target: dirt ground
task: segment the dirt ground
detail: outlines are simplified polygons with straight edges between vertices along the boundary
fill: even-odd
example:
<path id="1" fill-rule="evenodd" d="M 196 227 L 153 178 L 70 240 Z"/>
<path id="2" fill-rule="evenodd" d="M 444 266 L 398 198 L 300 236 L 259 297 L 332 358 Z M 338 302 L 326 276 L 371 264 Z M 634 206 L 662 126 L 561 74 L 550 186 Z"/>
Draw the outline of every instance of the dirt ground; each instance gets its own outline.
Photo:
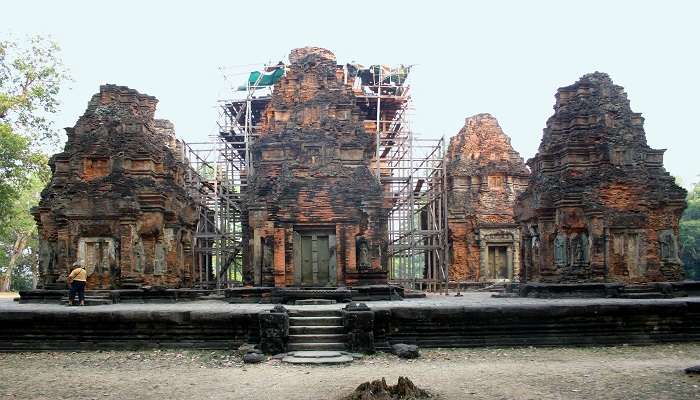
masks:
<path id="1" fill-rule="evenodd" d="M 364 381 L 385 377 L 390 384 L 395 384 L 399 376 L 408 376 L 417 385 L 429 391 L 438 399 L 660 399 L 700 399 L 700 377 L 687 376 L 682 370 L 688 366 L 700 364 L 700 343 L 638 347 L 549 348 L 423 349 L 421 359 L 403 360 L 392 355 L 380 353 L 357 360 L 348 365 L 327 367 L 286 365 L 275 359 L 257 365 L 243 365 L 239 352 L 170 350 L 43 353 L 0 353 L 0 399 L 335 399 L 340 399 Z"/>
<path id="2" fill-rule="evenodd" d="M 19 295 L 19 294 L 15 292 L 0 292 L 0 299 L 13 299 L 20 296 Z"/>

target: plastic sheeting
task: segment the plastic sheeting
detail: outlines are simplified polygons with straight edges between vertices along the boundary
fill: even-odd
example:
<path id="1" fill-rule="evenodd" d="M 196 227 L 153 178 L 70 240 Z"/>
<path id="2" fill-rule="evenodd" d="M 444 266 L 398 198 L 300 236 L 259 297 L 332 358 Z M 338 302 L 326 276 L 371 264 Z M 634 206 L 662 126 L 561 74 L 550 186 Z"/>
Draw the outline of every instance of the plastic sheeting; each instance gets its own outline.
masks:
<path id="1" fill-rule="evenodd" d="M 242 85 L 238 87 L 238 90 L 247 90 L 248 86 L 255 86 L 260 87 L 265 86 L 269 86 L 273 85 L 277 82 L 284 76 L 285 70 L 283 66 L 276 67 L 270 68 L 264 71 L 252 71 L 249 76 L 248 81 L 248 85 Z"/>

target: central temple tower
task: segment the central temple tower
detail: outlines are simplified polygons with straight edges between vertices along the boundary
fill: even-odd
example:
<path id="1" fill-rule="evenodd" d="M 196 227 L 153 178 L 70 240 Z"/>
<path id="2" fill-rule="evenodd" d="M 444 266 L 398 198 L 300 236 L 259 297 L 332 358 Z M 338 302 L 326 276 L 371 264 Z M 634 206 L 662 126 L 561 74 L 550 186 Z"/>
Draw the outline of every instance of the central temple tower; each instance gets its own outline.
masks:
<path id="1" fill-rule="evenodd" d="M 261 116 L 261 130 L 251 146 L 249 175 L 243 215 L 244 233 L 244 280 L 247 285 L 285 287 L 332 287 L 387 283 L 387 208 L 384 203 L 382 186 L 369 167 L 376 147 L 374 136 L 364 129 L 362 114 L 351 86 L 346 82 L 333 54 L 325 49 L 308 47 L 293 50 L 289 57 L 290 64 L 284 76 L 275 86 L 271 100 Z"/>

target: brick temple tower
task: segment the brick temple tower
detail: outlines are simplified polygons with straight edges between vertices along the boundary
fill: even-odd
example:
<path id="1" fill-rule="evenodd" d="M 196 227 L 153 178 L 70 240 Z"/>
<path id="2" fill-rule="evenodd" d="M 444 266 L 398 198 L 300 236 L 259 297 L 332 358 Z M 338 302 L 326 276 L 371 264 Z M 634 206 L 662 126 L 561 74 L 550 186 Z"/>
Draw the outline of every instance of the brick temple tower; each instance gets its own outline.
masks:
<path id="1" fill-rule="evenodd" d="M 613 281 L 625 283 L 678 280 L 683 278 L 683 271 L 679 257 L 679 219 L 685 207 L 685 192 L 663 168 L 663 150 L 652 149 L 647 145 L 641 114 L 632 112 L 624 89 L 614 84 L 608 75 L 596 72 L 584 76 L 573 85 L 561 88 L 557 91 L 554 115 L 548 119 L 538 152 L 528 163 L 532 172 L 527 189 L 519 199 L 516 213 L 523 231 L 523 260 L 526 267 L 528 281 L 559 282 Z"/>
<path id="2" fill-rule="evenodd" d="M 526 188 L 529 173 L 522 158 L 511 146 L 510 139 L 503 131 L 494 117 L 489 114 L 478 114 L 466 119 L 464 127 L 450 141 L 446 157 L 446 168 L 448 195 L 448 225 L 450 237 L 450 277 L 459 281 L 502 281 L 517 280 L 520 269 L 520 229 L 514 218 L 513 209 L 516 197 Z"/>
<path id="3" fill-rule="evenodd" d="M 66 128 L 68 138 L 64 151 L 53 156 L 49 162 L 53 173 L 51 180 L 42 193 L 39 206 L 32 210 L 38 225 L 40 244 L 40 289 L 65 288 L 65 280 L 73 262 L 82 260 L 88 272 L 88 289 L 137 288 L 143 284 L 174 288 L 192 286 L 192 239 L 196 221 L 195 204 L 184 188 L 186 161 L 182 156 L 182 143 L 175 138 L 173 125 L 167 120 L 154 119 L 157 99 L 122 86 L 105 85 L 91 98 L 86 111 L 73 128 Z"/>
<path id="4" fill-rule="evenodd" d="M 244 278 L 247 285 L 285 287 L 332 287 L 382 283 L 387 282 L 387 207 L 384 202 L 382 185 L 371 170 L 370 163 L 375 151 L 375 137 L 362 126 L 364 118 L 351 84 L 346 79 L 333 54 L 325 49 L 309 47 L 293 50 L 289 57 L 290 63 L 283 78 L 275 85 L 271 100 L 262 113 L 260 134 L 252 144 L 249 176 L 244 215 Z"/>

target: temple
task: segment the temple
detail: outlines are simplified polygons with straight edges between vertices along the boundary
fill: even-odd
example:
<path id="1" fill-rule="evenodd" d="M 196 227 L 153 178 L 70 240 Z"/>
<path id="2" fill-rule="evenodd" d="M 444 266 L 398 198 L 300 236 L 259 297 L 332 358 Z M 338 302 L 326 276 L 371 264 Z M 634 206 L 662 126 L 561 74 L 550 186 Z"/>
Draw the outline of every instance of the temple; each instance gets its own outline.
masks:
<path id="1" fill-rule="evenodd" d="M 406 123 L 411 95 L 406 81 L 410 67 L 339 64 L 331 51 L 313 46 L 292 50 L 288 60 L 253 72 L 238 93 L 242 97 L 220 103 L 223 119 L 218 133 L 209 142 L 186 143 L 176 140 L 171 122 L 154 118 L 157 99 L 122 86 L 103 85 L 73 128 L 69 128 L 65 150 L 50 159 L 53 175 L 33 213 L 40 231 L 40 289 L 63 289 L 71 264 L 78 259 L 88 268 L 88 289 L 141 289 L 133 298 L 195 296 L 224 288 L 230 301 L 266 301 L 392 299 L 413 289 L 438 291 L 456 284 L 620 282 L 630 284 L 684 279 L 679 254 L 679 218 L 685 206 L 685 192 L 663 168 L 663 152 L 647 146 L 641 114 L 632 113 L 625 92 L 602 73 L 589 74 L 556 94 L 555 112 L 548 122 L 537 154 L 525 164 L 493 116 L 481 113 L 466 119 L 464 127 L 449 141 L 417 138 Z"/>
<path id="2" fill-rule="evenodd" d="M 529 173 L 522 158 L 511 146 L 510 139 L 503 131 L 494 117 L 489 114 L 478 114 L 466 119 L 464 127 L 450 141 L 446 156 L 446 166 L 448 209 L 448 225 L 450 241 L 450 274 L 452 279 L 458 281 L 518 281 L 520 268 L 520 228 L 514 218 L 513 209 L 516 198 L 526 187 Z"/>
<path id="3" fill-rule="evenodd" d="M 80 260 L 88 271 L 88 289 L 138 288 L 145 285 L 173 288 L 192 286 L 193 269 L 192 243 L 196 220 L 194 203 L 184 188 L 187 165 L 182 156 L 182 143 L 175 138 L 173 125 L 169 121 L 154 119 L 157 99 L 122 86 L 105 85 L 91 98 L 86 111 L 73 128 L 66 128 L 68 138 L 64 151 L 53 156 L 50 161 L 53 177 L 42 193 L 39 205 L 32 211 L 38 224 L 40 240 L 40 288 L 65 288 L 65 281 L 73 262 Z"/>
<path id="4" fill-rule="evenodd" d="M 369 167 L 376 150 L 375 135 L 364 128 L 364 114 L 352 89 L 352 76 L 349 82 L 330 51 L 318 48 L 303 48 L 292 51 L 289 57 L 290 64 L 284 76 L 275 84 L 271 99 L 261 115 L 260 131 L 251 148 L 249 178 L 244 209 L 244 279 L 247 284 L 261 286 L 330 287 L 387 283 L 388 206 L 384 201 L 382 184 Z"/>
<path id="5" fill-rule="evenodd" d="M 679 220 L 685 206 L 686 193 L 663 168 L 663 150 L 652 149 L 647 145 L 641 114 L 632 112 L 624 89 L 614 84 L 608 75 L 596 72 L 584 76 L 573 85 L 561 88 L 557 91 L 554 115 L 548 119 L 538 152 L 528 163 L 532 173 L 526 190 L 519 199 L 516 212 L 523 234 L 523 258 L 527 281 L 554 282 L 619 282 L 628 283 L 681 280 L 684 272 L 679 257 Z"/>

